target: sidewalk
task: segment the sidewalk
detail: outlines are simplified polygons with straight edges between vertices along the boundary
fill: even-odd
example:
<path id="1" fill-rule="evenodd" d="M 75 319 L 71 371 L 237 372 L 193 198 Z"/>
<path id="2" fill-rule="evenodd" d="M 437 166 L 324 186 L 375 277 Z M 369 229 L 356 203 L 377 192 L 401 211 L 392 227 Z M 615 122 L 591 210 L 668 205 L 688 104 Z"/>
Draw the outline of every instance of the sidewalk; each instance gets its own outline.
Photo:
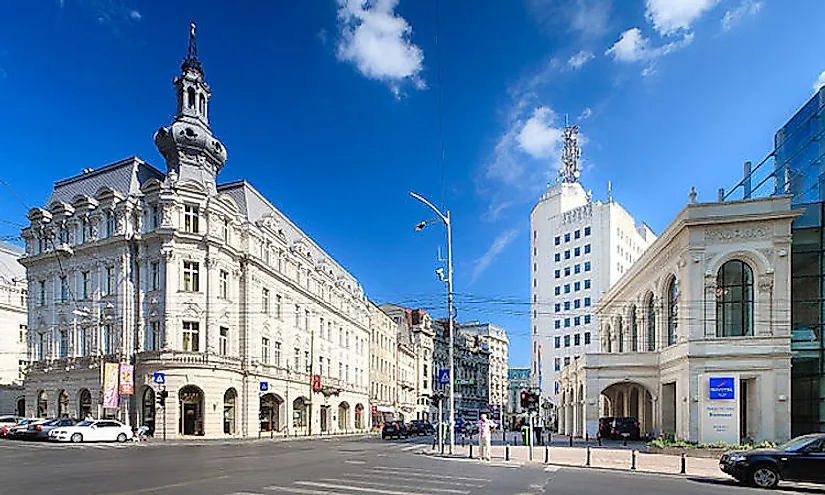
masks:
<path id="1" fill-rule="evenodd" d="M 625 448 L 615 448 L 591 446 L 590 467 L 631 472 L 633 450 Z M 641 472 L 674 475 L 680 475 L 681 463 L 681 456 L 636 452 L 636 471 Z M 579 467 L 587 467 L 587 447 L 562 447 L 552 446 L 547 449 L 549 456 L 548 465 Z M 707 478 L 728 479 L 728 476 L 719 470 L 717 459 L 697 458 L 686 458 L 686 476 Z M 529 448 L 522 446 L 510 446 L 509 450 L 510 462 L 530 463 Z M 533 447 L 532 464 L 545 464 L 545 447 Z M 499 461 L 505 459 L 505 447 L 495 444 L 492 448 L 492 459 Z M 469 446 L 462 447 L 456 446 L 453 457 L 469 457 Z M 477 444 L 473 444 L 473 457 L 477 458 L 479 450 Z M 440 456 L 438 452 L 430 449 L 425 452 L 426 455 Z"/>
<path id="2" fill-rule="evenodd" d="M 376 437 L 380 435 L 373 432 L 366 432 L 362 433 L 341 433 L 323 434 L 288 436 L 281 434 L 277 434 L 271 437 L 269 433 L 262 433 L 261 437 L 220 437 L 216 438 L 212 437 L 199 437 L 195 436 L 183 437 L 175 435 L 169 435 L 165 441 L 161 435 L 150 437 L 140 443 L 145 443 L 155 445 L 191 445 L 214 444 L 222 443 L 227 444 L 239 444 L 273 442 L 305 441 L 314 440 L 339 439 L 350 439 L 357 438 Z"/>

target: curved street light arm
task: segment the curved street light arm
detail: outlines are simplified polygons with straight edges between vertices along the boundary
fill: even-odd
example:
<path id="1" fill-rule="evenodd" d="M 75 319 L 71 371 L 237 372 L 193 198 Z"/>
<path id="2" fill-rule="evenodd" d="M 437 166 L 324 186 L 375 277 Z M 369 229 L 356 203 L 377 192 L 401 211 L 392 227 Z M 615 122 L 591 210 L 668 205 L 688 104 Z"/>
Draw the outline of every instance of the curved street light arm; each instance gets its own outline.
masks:
<path id="1" fill-rule="evenodd" d="M 449 217 L 443 213 L 431 203 L 426 199 L 422 196 L 414 192 L 410 192 L 409 195 L 414 198 L 418 200 L 428 206 L 431 210 L 435 212 L 441 220 L 443 222 L 446 224 L 449 224 Z"/>

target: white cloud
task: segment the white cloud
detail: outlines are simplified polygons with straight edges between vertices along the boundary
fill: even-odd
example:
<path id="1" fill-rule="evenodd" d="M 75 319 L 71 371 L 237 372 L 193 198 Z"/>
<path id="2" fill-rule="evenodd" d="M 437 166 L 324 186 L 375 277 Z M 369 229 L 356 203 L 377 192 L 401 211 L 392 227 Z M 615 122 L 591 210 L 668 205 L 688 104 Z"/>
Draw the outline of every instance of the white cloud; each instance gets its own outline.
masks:
<path id="1" fill-rule="evenodd" d="M 502 232 L 497 236 L 483 256 L 476 261 L 469 284 L 473 284 L 493 261 L 515 240 L 518 234 L 518 229 L 511 229 Z"/>
<path id="2" fill-rule="evenodd" d="M 736 8 L 728 10 L 725 13 L 722 20 L 722 26 L 725 31 L 727 31 L 731 29 L 745 17 L 756 15 L 761 9 L 763 5 L 761 1 L 757 0 L 743 0 Z"/>
<path id="3" fill-rule="evenodd" d="M 573 33 L 577 37 L 579 42 L 588 42 L 597 40 L 610 32 L 609 28 L 611 7 L 611 0 L 527 0 L 527 4 L 533 17 L 539 22 L 545 25 L 550 32 L 555 33 L 560 31 Z"/>
<path id="4" fill-rule="evenodd" d="M 681 39 L 656 47 L 652 46 L 650 39 L 643 36 L 639 28 L 635 27 L 625 31 L 620 35 L 620 39 L 604 53 L 613 57 L 615 61 L 628 63 L 637 62 L 645 62 L 649 64 L 643 69 L 642 76 L 652 75 L 655 71 L 655 60 L 674 51 L 684 47 L 691 43 L 693 39 L 693 33 L 685 33 Z"/>
<path id="5" fill-rule="evenodd" d="M 552 157 L 558 150 L 562 135 L 561 128 L 553 126 L 556 116 L 555 112 L 548 107 L 543 106 L 536 109 L 533 114 L 526 122 L 517 135 L 516 140 L 520 148 L 531 156 L 536 159 L 544 159 Z"/>
<path id="6" fill-rule="evenodd" d="M 823 71 L 818 77 L 816 81 L 814 82 L 813 87 L 814 91 L 817 92 L 824 84 L 825 86 L 825 71 Z"/>
<path id="7" fill-rule="evenodd" d="M 394 10 L 399 0 L 375 0 L 369 3 L 362 0 L 338 0 L 338 18 L 342 37 L 338 46 L 337 55 L 340 60 L 352 63 L 366 77 L 383 82 L 398 96 L 404 83 L 411 83 L 416 89 L 424 89 L 426 85 L 420 74 L 423 68 L 423 51 L 411 41 L 412 27 L 404 18 L 395 14 Z"/>
<path id="8" fill-rule="evenodd" d="M 577 120 L 582 121 L 587 119 L 592 116 L 593 110 L 589 107 L 585 107 L 584 109 L 579 116 Z"/>
<path id="9" fill-rule="evenodd" d="M 646 6 L 645 15 L 648 20 L 659 33 L 664 36 L 671 35 L 683 31 L 690 31 L 691 24 L 716 5 L 718 0 L 646 0 Z"/>
<path id="10" fill-rule="evenodd" d="M 594 58 L 594 54 L 587 50 L 581 50 L 575 54 L 568 60 L 567 65 L 571 68 L 575 70 L 579 69 L 589 61 Z"/>
<path id="11" fill-rule="evenodd" d="M 136 10 L 132 10 L 129 15 L 134 20 L 140 20 L 142 19 L 142 15 L 140 12 Z"/>

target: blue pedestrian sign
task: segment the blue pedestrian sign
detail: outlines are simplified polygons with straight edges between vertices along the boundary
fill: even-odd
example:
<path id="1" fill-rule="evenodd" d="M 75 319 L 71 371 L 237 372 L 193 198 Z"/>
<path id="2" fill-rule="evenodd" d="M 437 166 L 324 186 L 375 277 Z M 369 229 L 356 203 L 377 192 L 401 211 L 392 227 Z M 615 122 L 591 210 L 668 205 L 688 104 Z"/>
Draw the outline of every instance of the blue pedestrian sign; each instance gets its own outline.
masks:
<path id="1" fill-rule="evenodd" d="M 259 384 L 259 388 L 260 392 L 267 392 L 269 387 L 268 386 L 268 382 L 266 381 L 261 381 Z"/>
<path id="2" fill-rule="evenodd" d="M 160 372 L 155 372 L 153 376 L 153 380 L 155 384 L 160 385 L 164 385 L 165 383 L 165 374 Z"/>
<path id="3" fill-rule="evenodd" d="M 450 380 L 450 370 L 448 369 L 443 369 L 439 370 L 438 375 L 439 384 L 448 384 Z"/>

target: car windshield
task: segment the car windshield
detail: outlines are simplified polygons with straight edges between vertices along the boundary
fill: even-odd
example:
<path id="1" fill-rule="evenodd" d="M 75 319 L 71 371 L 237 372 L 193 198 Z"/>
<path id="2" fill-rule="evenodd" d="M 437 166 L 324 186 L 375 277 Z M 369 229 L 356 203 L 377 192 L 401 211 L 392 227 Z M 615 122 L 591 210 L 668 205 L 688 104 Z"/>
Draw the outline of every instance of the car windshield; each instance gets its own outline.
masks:
<path id="1" fill-rule="evenodd" d="M 60 421 L 58 420 L 49 420 L 42 423 L 40 424 L 44 426 L 54 425 L 58 423 Z"/>
<path id="2" fill-rule="evenodd" d="M 777 451 L 785 451 L 787 452 L 800 450 L 812 442 L 821 438 L 821 435 L 806 435 L 797 437 L 777 447 Z"/>
<path id="3" fill-rule="evenodd" d="M 90 421 L 84 421 L 80 423 L 75 426 L 82 427 L 87 427 L 92 425 L 94 423 Z"/>

